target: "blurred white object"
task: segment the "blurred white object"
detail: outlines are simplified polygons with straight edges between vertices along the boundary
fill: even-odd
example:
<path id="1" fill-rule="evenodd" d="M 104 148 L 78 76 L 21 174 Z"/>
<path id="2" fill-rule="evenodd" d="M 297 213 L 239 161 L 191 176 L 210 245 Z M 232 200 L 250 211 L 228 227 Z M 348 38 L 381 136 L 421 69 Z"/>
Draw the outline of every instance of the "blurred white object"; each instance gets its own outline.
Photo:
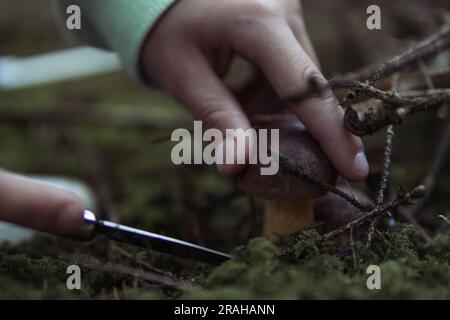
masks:
<path id="1" fill-rule="evenodd" d="M 39 85 L 54 82 L 101 74 L 117 70 L 121 68 L 120 61 L 117 54 L 110 52 L 90 47 L 78 47 L 70 49 L 21 58 L 19 57 L 0 57 L 0 89 L 16 89 Z"/>
<path id="2" fill-rule="evenodd" d="M 66 189 L 77 195 L 82 201 L 86 209 L 96 211 L 96 199 L 92 190 L 84 183 L 78 180 L 54 176 L 28 176 L 29 178 L 53 184 Z M 32 238 L 35 233 L 35 231 L 4 222 L 0 222 L 0 242 L 17 243 Z"/>
<path id="3" fill-rule="evenodd" d="M 67 190 L 73 193 L 78 196 L 83 203 L 85 208 L 92 211 L 96 211 L 96 199 L 92 190 L 88 185 L 81 181 L 76 179 L 56 176 L 29 175 L 27 177 L 32 179 L 49 183 L 58 186 Z"/>
<path id="4" fill-rule="evenodd" d="M 30 239 L 35 233 L 33 230 L 24 228 L 5 222 L 0 222 L 0 242 L 18 243 L 19 242 Z"/>

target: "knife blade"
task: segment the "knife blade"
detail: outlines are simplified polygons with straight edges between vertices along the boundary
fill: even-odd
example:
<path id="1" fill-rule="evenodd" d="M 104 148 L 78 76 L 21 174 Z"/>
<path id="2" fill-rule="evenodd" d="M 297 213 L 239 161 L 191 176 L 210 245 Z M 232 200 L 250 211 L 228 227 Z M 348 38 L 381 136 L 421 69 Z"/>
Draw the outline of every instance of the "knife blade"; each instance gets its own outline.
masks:
<path id="1" fill-rule="evenodd" d="M 115 223 L 110 221 L 98 219 L 94 213 L 85 209 L 83 217 L 86 226 L 89 227 L 89 240 L 99 235 L 103 235 L 112 240 L 133 245 L 152 250 L 180 257 L 203 262 L 210 264 L 219 264 L 233 258 L 232 256 L 225 253 L 208 248 L 184 241 L 150 232 Z"/>

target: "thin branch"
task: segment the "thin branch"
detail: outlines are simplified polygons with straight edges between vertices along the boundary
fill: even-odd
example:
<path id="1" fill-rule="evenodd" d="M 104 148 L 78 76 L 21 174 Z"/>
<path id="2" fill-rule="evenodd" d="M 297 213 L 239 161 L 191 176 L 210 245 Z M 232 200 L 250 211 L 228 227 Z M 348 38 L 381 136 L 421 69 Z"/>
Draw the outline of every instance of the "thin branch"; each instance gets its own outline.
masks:
<path id="1" fill-rule="evenodd" d="M 425 90 L 417 90 L 403 91 L 401 94 L 402 97 L 415 97 L 424 96 L 424 97 L 432 95 L 441 94 L 447 95 L 450 94 L 450 89 L 427 89 Z"/>
<path id="2" fill-rule="evenodd" d="M 297 92 L 284 99 L 287 103 L 296 103 L 304 99 L 320 94 L 329 89 L 335 89 L 345 87 L 347 83 L 356 81 L 361 82 L 371 85 L 381 79 L 394 74 L 409 66 L 417 66 L 418 62 L 450 49 L 450 24 L 446 24 L 429 37 L 402 53 L 387 61 L 373 68 L 356 73 L 354 73 L 342 78 L 334 78 L 329 80 L 328 83 L 322 83 L 320 79 L 312 78 Z"/>
<path id="3" fill-rule="evenodd" d="M 438 107 L 446 103 L 450 102 L 450 90 L 444 90 L 427 95 L 411 96 L 402 96 L 396 93 L 383 91 L 364 83 L 358 82 L 347 82 L 348 87 L 357 90 L 358 94 L 377 99 L 383 101 L 383 106 L 377 111 L 370 109 L 361 116 L 352 107 L 348 107 L 345 113 L 344 122 L 346 129 L 356 135 L 361 136 L 371 134 L 390 124 L 401 124 L 405 118 L 416 113 L 426 111 L 432 108 Z"/>
<path id="4" fill-rule="evenodd" d="M 394 130 L 394 126 L 390 125 L 387 130 L 386 135 L 386 139 L 384 157 L 382 176 L 380 183 L 377 197 L 376 202 L 379 205 L 383 203 L 385 194 L 387 189 L 387 185 L 388 179 L 390 173 L 392 153 L 392 147 L 393 139 L 395 135 Z"/>
<path id="5" fill-rule="evenodd" d="M 333 186 L 323 182 L 315 177 L 310 175 L 306 174 L 298 164 L 294 161 L 285 155 L 279 152 L 280 167 L 284 169 L 288 174 L 298 177 L 328 192 L 331 192 L 341 197 L 357 208 L 363 211 L 367 211 L 371 209 L 371 207 L 367 205 L 363 204 L 358 200 L 345 192 Z"/>
<path id="6" fill-rule="evenodd" d="M 390 125 L 387 130 L 386 135 L 386 139 L 384 155 L 383 167 L 382 176 L 381 178 L 375 205 L 380 206 L 384 203 L 384 200 L 388 185 L 388 180 L 390 172 L 392 156 L 392 145 L 395 134 L 393 125 Z M 377 216 L 371 223 L 367 239 L 367 248 L 371 245 L 376 228 L 377 225 L 381 219 L 382 215 Z"/>
<path id="7" fill-rule="evenodd" d="M 324 240 L 328 240 L 350 229 L 358 226 L 370 219 L 378 216 L 388 211 L 390 211 L 400 205 L 404 205 L 411 204 L 411 202 L 424 196 L 425 189 L 424 186 L 418 186 L 409 192 L 405 193 L 401 193 L 397 195 L 396 199 L 390 202 L 377 207 L 372 210 L 361 215 L 347 224 L 339 228 L 324 235 L 323 238 Z"/>
<path id="8" fill-rule="evenodd" d="M 390 125 L 386 132 L 386 140 L 385 144 L 383 165 L 382 176 L 380 182 L 378 193 L 376 200 L 376 205 L 382 205 L 384 202 L 385 196 L 388 186 L 388 180 L 390 173 L 392 157 L 392 149 L 393 139 L 395 135 L 394 126 Z M 377 217 L 371 222 L 367 239 L 367 247 L 370 247 L 378 224 L 383 217 L 381 214 Z M 400 73 L 396 73 L 394 79 L 392 90 L 395 94 L 398 92 L 400 81 Z M 390 215 L 390 211 L 386 213 Z"/>
<path id="9" fill-rule="evenodd" d="M 418 61 L 426 59 L 438 54 L 449 49 L 450 47 L 450 24 L 446 24 L 428 38 L 413 46 L 404 52 L 389 60 L 381 64 L 376 67 L 360 73 L 353 74 L 345 78 L 345 80 L 354 80 L 363 81 L 368 84 L 372 84 L 381 79 L 394 74 L 409 66 L 415 65 Z M 342 81 L 342 79 L 331 79 L 330 82 L 331 87 L 336 88 L 336 84 Z"/>

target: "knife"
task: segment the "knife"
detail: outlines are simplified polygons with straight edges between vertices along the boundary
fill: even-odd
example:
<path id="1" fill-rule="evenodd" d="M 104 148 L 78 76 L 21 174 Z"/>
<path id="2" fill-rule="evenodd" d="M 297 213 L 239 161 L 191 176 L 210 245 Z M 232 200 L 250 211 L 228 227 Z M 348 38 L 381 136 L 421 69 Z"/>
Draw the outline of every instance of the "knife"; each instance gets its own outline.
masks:
<path id="1" fill-rule="evenodd" d="M 76 240 L 89 241 L 99 235 L 103 235 L 112 240 L 137 246 L 180 257 L 203 262 L 210 264 L 219 264 L 233 258 L 231 255 L 181 240 L 149 232 L 127 226 L 104 220 L 98 219 L 94 213 L 86 209 L 83 216 L 84 225 L 77 234 L 69 237 Z"/>

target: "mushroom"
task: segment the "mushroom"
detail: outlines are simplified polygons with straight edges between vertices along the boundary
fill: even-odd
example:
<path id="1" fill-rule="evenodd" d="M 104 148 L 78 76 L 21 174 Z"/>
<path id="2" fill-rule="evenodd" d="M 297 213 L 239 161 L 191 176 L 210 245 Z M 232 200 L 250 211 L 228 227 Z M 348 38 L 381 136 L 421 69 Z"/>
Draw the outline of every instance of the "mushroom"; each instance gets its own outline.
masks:
<path id="1" fill-rule="evenodd" d="M 314 223 L 313 204 L 311 199 L 323 196 L 326 192 L 314 185 L 298 177 L 290 175 L 280 167 L 278 173 L 272 176 L 260 174 L 260 164 L 249 164 L 237 181 L 239 188 L 248 195 L 265 200 L 265 214 L 263 230 L 263 236 L 274 241 L 292 234 Z M 328 184 L 335 184 L 337 177 L 336 171 L 315 140 L 307 131 L 304 126 L 295 116 L 287 114 L 273 116 L 266 116 L 254 122 L 254 127 L 266 129 L 279 129 L 279 152 L 296 162 L 306 174 L 313 176 Z"/>
<path id="2" fill-rule="evenodd" d="M 317 222 L 323 222 L 323 232 L 329 232 L 335 230 L 350 222 L 359 216 L 361 212 L 361 210 L 357 208 L 341 197 L 332 193 L 328 193 L 328 194 L 320 198 L 314 200 L 313 206 L 314 210 L 315 220 Z M 368 196 L 359 190 L 350 190 L 350 188 L 344 185 L 338 187 L 347 193 L 352 194 L 363 204 L 372 204 L 372 202 Z"/>

